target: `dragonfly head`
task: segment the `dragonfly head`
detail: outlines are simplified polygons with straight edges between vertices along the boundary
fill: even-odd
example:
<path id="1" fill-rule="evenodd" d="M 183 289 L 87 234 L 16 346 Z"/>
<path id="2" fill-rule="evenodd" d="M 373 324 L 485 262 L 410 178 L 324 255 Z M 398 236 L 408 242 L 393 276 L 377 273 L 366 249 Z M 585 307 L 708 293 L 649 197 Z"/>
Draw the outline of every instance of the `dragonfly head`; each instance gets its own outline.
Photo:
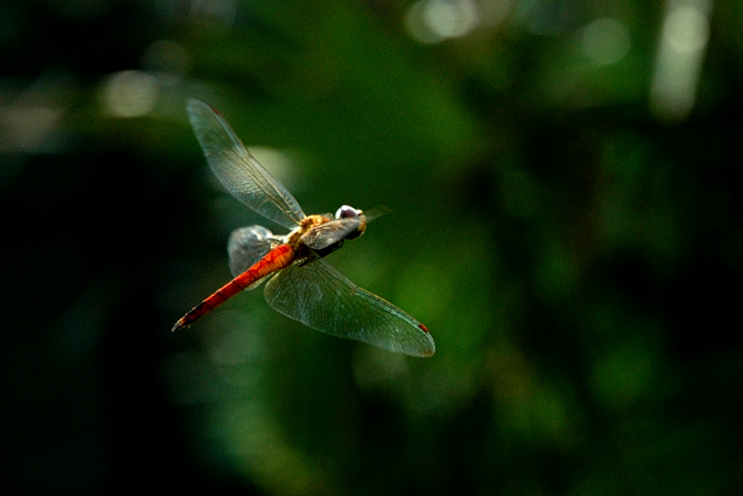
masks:
<path id="1" fill-rule="evenodd" d="M 336 211 L 335 217 L 337 220 L 346 219 L 358 219 L 358 225 L 355 231 L 353 231 L 344 238 L 347 239 L 354 239 L 360 236 L 365 232 L 367 221 L 363 211 L 344 204 L 343 206 Z"/>

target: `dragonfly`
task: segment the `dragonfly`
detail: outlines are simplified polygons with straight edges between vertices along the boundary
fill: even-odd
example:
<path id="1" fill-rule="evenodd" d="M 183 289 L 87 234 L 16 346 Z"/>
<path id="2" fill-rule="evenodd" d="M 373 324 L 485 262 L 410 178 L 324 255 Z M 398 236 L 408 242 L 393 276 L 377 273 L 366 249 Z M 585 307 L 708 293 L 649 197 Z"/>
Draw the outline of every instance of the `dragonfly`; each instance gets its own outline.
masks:
<path id="1" fill-rule="evenodd" d="M 293 195 L 255 159 L 218 111 L 200 100 L 190 99 L 186 103 L 189 119 L 212 171 L 228 192 L 252 210 L 269 220 L 289 230 L 289 234 L 279 235 L 260 225 L 239 228 L 231 233 L 228 243 L 229 265 L 233 278 L 174 323 L 173 331 L 188 326 L 240 292 L 254 290 L 265 282 L 264 295 L 267 303 L 280 313 L 309 327 L 338 337 L 356 340 L 384 349 L 411 356 L 430 357 L 435 353 L 435 342 L 426 326 L 390 302 L 356 285 L 325 261 L 325 257 L 342 246 L 346 240 L 356 239 L 364 233 L 372 216 L 347 205 L 341 206 L 334 215 L 306 215 Z"/>

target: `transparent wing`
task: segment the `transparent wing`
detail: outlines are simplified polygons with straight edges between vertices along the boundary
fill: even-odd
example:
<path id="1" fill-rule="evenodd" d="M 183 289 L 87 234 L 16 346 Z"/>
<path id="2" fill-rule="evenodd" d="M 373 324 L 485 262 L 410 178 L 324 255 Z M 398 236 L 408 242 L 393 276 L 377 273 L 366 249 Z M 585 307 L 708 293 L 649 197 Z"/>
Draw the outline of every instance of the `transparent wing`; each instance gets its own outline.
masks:
<path id="1" fill-rule="evenodd" d="M 190 121 L 208 162 L 213 172 L 228 191 L 239 200 L 256 212 L 279 225 L 292 229 L 297 226 L 305 215 L 294 197 L 262 166 L 257 162 L 221 115 L 209 105 L 196 99 L 188 99 L 187 108 Z"/>
<path id="2" fill-rule="evenodd" d="M 421 323 L 405 312 L 387 301 L 355 285 L 321 258 L 307 263 L 295 262 L 271 278 L 265 288 L 266 301 L 277 311 L 314 329 L 340 337 L 354 339 L 388 350 L 414 356 L 428 357 L 435 353 L 434 340 Z"/>
<path id="3" fill-rule="evenodd" d="M 314 250 L 322 250 L 345 239 L 351 233 L 357 230 L 359 225 L 359 218 L 348 218 L 346 219 L 332 220 L 323 224 L 316 226 L 311 229 L 301 237 L 301 242 Z"/>
<path id="4" fill-rule="evenodd" d="M 266 227 L 255 225 L 234 230 L 231 234 L 228 243 L 229 264 L 232 275 L 236 277 L 247 270 L 260 260 L 272 249 L 279 245 L 283 241 L 281 237 L 274 236 Z M 257 288 L 265 279 L 263 277 L 245 289 L 250 290 Z"/>

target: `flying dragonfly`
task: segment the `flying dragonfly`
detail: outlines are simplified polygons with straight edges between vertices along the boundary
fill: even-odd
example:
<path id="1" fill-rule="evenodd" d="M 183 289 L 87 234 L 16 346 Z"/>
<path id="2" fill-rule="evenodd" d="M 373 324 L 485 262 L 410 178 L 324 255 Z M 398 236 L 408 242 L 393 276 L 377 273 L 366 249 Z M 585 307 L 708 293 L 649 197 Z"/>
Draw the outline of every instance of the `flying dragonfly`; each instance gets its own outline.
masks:
<path id="1" fill-rule="evenodd" d="M 290 231 L 287 235 L 276 235 L 265 227 L 256 225 L 237 229 L 231 235 L 228 243 L 229 265 L 234 278 L 183 316 L 173 327 L 173 331 L 188 326 L 243 290 L 253 290 L 265 281 L 264 298 L 275 310 L 314 329 L 339 337 L 358 340 L 377 347 L 412 356 L 429 357 L 435 353 L 435 343 L 426 326 L 393 304 L 357 286 L 326 262 L 324 257 L 342 246 L 345 240 L 352 240 L 364 234 L 371 215 L 347 205 L 341 206 L 334 215 L 306 215 L 292 194 L 254 158 L 218 111 L 200 100 L 188 99 L 187 108 L 190 121 L 212 171 L 227 190 L 236 198 L 257 213 Z"/>

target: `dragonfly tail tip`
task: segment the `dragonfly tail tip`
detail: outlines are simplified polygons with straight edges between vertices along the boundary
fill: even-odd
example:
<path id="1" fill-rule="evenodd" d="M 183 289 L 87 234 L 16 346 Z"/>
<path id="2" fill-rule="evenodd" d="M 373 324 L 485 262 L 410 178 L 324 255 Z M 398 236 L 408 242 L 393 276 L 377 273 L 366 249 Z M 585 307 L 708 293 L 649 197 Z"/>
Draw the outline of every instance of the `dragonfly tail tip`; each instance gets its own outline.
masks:
<path id="1" fill-rule="evenodd" d="M 179 320 L 179 321 L 175 323 L 171 329 L 171 332 L 174 332 L 182 328 L 187 327 L 189 326 L 185 325 Z"/>

